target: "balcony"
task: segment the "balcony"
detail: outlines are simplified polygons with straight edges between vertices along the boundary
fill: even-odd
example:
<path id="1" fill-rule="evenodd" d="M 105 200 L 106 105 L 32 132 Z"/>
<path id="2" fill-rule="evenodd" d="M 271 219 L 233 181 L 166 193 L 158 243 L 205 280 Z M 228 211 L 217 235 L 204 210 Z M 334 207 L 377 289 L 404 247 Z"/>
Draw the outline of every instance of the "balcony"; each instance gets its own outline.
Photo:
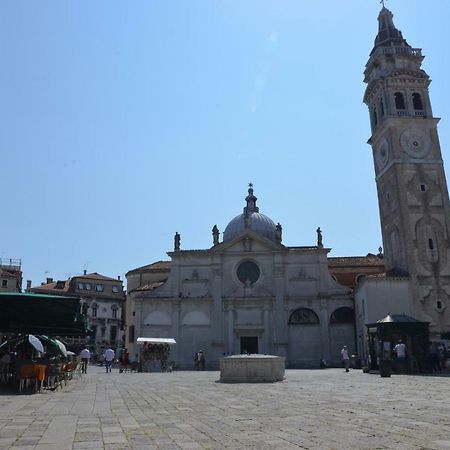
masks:
<path id="1" fill-rule="evenodd" d="M 21 268 L 21 260 L 19 259 L 4 258 L 0 258 L 0 268 L 18 270 L 22 269 Z"/>
<path id="2" fill-rule="evenodd" d="M 417 48 L 403 47 L 379 47 L 376 52 L 377 56 L 381 54 L 386 55 L 409 55 L 417 57 L 422 57 L 422 53 L 421 49 Z"/>

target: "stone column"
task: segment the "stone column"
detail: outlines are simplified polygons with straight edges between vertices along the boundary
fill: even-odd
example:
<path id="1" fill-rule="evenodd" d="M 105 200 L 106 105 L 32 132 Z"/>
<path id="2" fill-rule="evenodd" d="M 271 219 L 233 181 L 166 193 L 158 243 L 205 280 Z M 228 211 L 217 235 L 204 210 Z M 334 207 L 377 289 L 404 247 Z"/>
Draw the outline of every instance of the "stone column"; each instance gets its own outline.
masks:
<path id="1" fill-rule="evenodd" d="M 328 303 L 327 298 L 320 298 L 320 314 L 321 336 L 321 343 L 322 355 L 320 356 L 321 360 L 323 358 L 329 364 L 331 360 L 330 341 L 329 330 Z"/>
<path id="2" fill-rule="evenodd" d="M 230 304 L 227 308 L 227 312 L 228 332 L 228 354 L 235 353 L 234 344 L 234 309 Z"/>
<path id="3" fill-rule="evenodd" d="M 171 347 L 171 357 L 170 359 L 175 361 L 177 365 L 181 365 L 180 356 L 180 336 L 181 332 L 180 327 L 180 319 L 181 301 L 177 299 L 172 301 L 171 308 L 171 315 L 172 319 L 171 332 L 172 336 L 176 340 L 177 344 Z"/>
<path id="4" fill-rule="evenodd" d="M 264 305 L 263 314 L 264 332 L 263 330 L 262 348 L 258 350 L 261 353 L 265 353 L 269 354 L 271 353 L 270 342 L 271 333 L 269 316 L 269 305 Z"/>

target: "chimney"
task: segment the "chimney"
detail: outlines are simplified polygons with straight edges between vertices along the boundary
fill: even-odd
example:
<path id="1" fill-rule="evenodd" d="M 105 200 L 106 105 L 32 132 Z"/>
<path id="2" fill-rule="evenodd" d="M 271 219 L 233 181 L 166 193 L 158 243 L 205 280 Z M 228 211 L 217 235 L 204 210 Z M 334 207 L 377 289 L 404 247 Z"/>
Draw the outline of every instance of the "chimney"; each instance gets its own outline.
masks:
<path id="1" fill-rule="evenodd" d="M 87 271 L 85 268 L 83 271 L 84 276 L 85 275 L 87 275 Z"/>
<path id="2" fill-rule="evenodd" d="M 119 281 L 121 280 L 121 276 L 119 275 L 117 278 L 118 282 Z"/>
<path id="3" fill-rule="evenodd" d="M 26 290 L 27 292 L 30 291 L 32 283 L 32 281 L 31 280 L 27 280 L 26 285 Z"/>
<path id="4" fill-rule="evenodd" d="M 53 283 L 53 278 L 47 277 L 46 285 L 47 284 Z"/>

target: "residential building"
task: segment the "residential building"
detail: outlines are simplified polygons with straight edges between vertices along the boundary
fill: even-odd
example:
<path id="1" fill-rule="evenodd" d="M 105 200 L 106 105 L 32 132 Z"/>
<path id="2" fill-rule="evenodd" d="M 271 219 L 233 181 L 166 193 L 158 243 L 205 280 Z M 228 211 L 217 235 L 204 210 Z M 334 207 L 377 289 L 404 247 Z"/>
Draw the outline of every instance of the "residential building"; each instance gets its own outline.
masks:
<path id="1" fill-rule="evenodd" d="M 21 261 L 20 259 L 16 259 L 0 258 L 0 291 L 21 292 L 22 288 L 22 278 Z"/>
<path id="2" fill-rule="evenodd" d="M 82 311 L 88 319 L 88 326 L 93 331 L 87 342 L 95 353 L 100 354 L 109 346 L 118 349 L 123 347 L 123 341 L 125 325 L 125 293 L 123 289 L 123 282 L 120 277 L 114 278 L 108 277 L 95 272 L 88 274 L 85 270 L 83 275 L 75 276 L 67 280 L 61 280 L 55 281 L 51 278 L 47 278 L 46 282 L 36 287 L 32 287 L 29 291 L 37 293 L 49 293 L 56 295 L 76 296 L 82 299 Z"/>

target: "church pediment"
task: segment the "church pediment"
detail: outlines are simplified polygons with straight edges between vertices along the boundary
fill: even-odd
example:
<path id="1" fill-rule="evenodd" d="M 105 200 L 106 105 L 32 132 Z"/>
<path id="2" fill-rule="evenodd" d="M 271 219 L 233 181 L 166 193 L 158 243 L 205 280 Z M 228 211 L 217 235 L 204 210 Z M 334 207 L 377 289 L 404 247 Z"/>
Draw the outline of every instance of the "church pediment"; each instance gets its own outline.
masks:
<path id="1" fill-rule="evenodd" d="M 286 247 L 280 243 L 278 243 L 266 238 L 251 230 L 246 230 L 232 240 L 224 243 L 219 244 L 211 248 L 211 252 L 216 253 L 238 253 L 247 252 L 282 251 L 286 250 Z"/>

